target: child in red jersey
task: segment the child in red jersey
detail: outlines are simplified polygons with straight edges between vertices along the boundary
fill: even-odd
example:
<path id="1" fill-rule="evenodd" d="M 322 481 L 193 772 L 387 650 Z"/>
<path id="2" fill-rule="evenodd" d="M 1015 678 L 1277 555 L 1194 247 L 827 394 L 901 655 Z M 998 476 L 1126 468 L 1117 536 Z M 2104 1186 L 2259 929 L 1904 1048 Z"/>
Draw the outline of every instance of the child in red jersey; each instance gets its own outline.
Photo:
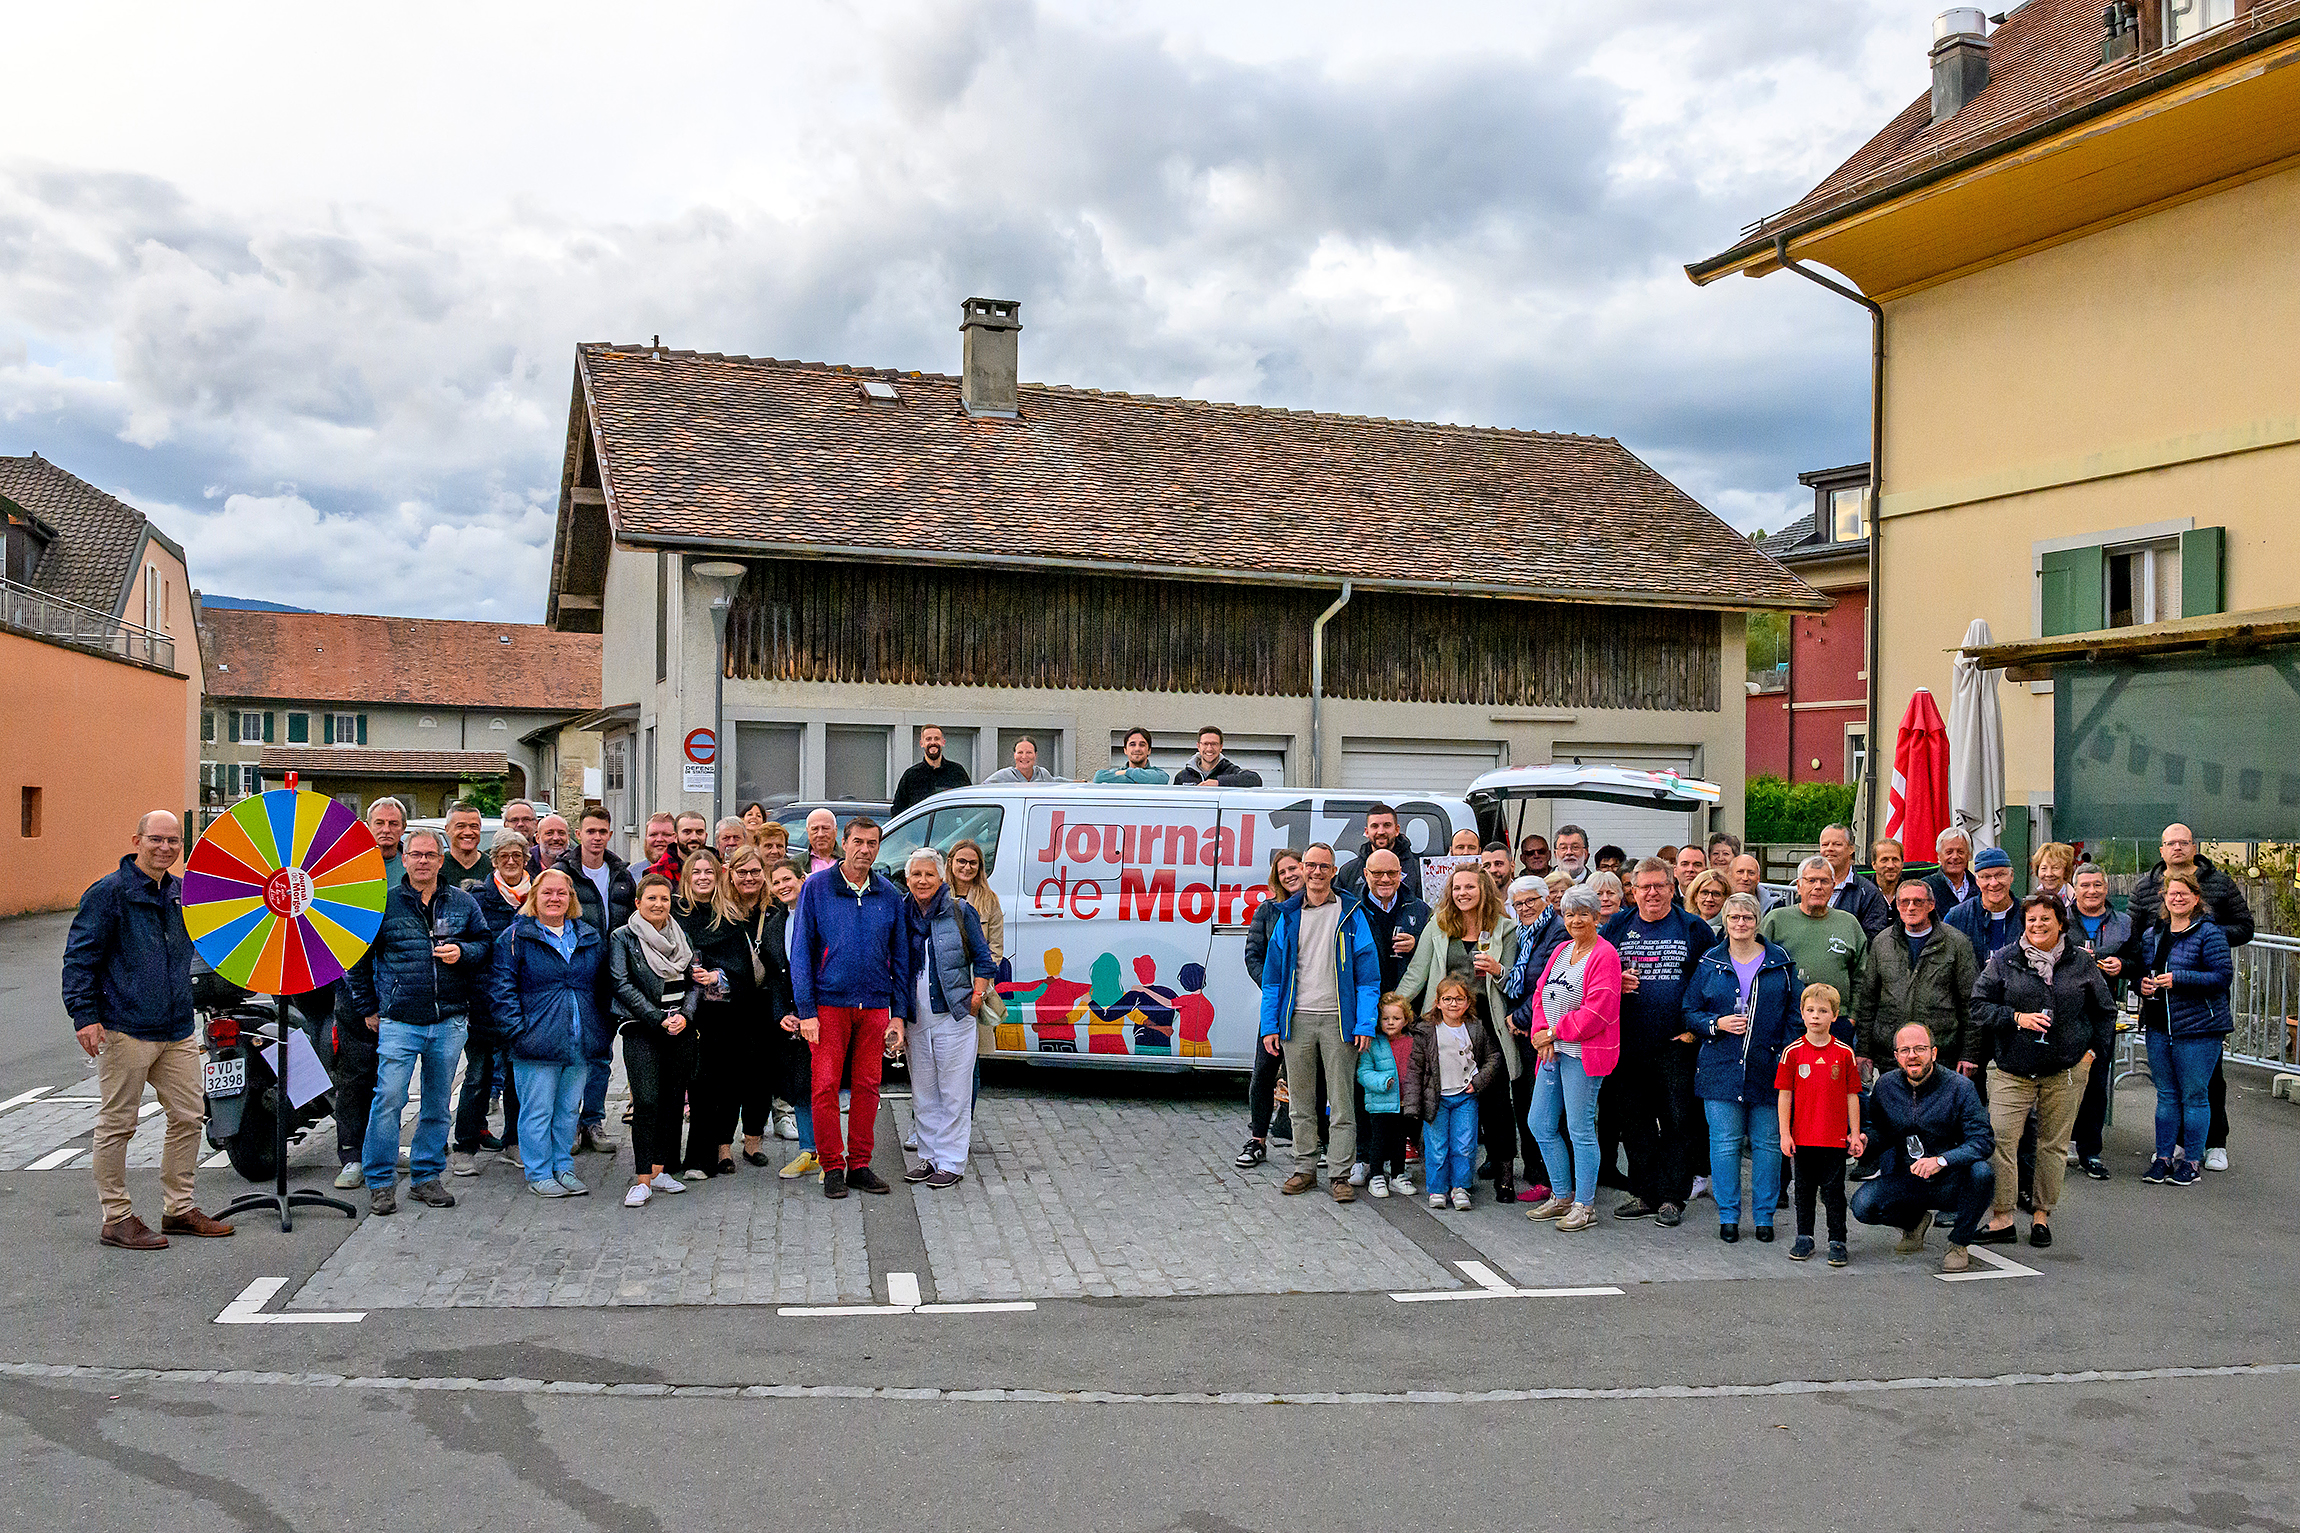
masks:
<path id="1" fill-rule="evenodd" d="M 1856 1055 L 1831 1033 L 1842 1001 L 1834 986 L 1816 982 L 1803 989 L 1800 1005 L 1805 1034 L 1783 1052 L 1776 1073 L 1782 1145 L 1792 1147 L 1798 1234 L 1788 1254 L 1792 1260 L 1808 1260 L 1814 1253 L 1815 1193 L 1827 1207 L 1829 1239 L 1828 1262 L 1833 1268 L 1847 1266 L 1847 1200 L 1844 1182 L 1848 1153 L 1857 1158 L 1866 1146 L 1860 1127 L 1860 1080 Z"/>

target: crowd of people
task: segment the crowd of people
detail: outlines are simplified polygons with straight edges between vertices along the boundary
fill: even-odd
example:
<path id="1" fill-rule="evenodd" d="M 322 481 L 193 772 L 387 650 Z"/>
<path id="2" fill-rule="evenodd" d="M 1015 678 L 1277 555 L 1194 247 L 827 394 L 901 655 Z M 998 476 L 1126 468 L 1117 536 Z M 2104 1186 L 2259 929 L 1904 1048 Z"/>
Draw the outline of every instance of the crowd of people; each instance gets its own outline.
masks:
<path id="1" fill-rule="evenodd" d="M 2230 1030 L 2231 949 L 2253 935 L 2243 895 L 2176 824 L 2120 913 L 2102 871 L 2057 843 L 2037 850 L 2023 899 L 2006 853 L 1944 834 L 1935 874 L 1906 879 L 1901 847 L 1883 841 L 1857 874 L 1848 832 L 1832 825 L 1779 904 L 1733 835 L 1632 860 L 1569 824 L 1510 849 L 1460 832 L 1442 887 L 1425 890 L 1394 810 L 1374 805 L 1354 858 L 1323 842 L 1277 852 L 1245 941 L 1245 965 L 1262 997 L 1242 1169 L 1291 1140 L 1285 1194 L 1413 1195 L 1418 1171 L 1432 1207 L 1468 1209 L 1476 1183 L 1568 1233 L 1595 1226 L 1600 1187 L 1621 1191 L 1611 1216 L 1677 1226 L 1706 1194 L 1724 1240 L 1774 1240 L 1775 1212 L 1795 1204 L 1794 1259 L 1816 1254 L 1815 1218 L 1826 1213 L 1829 1261 L 1844 1264 L 1847 1218 L 1896 1226 L 1914 1251 L 1936 1214 L 1951 1216 L 1950 1270 L 1978 1243 L 2049 1242 L 2069 1163 L 2098 1179 L 2119 999 L 2134 996 L 2159 1101 L 2148 1181 L 2186 1186 L 2227 1163 L 2220 1042 Z M 428 1207 L 453 1208 L 452 1182 L 501 1162 L 545 1199 L 588 1195 L 585 1156 L 610 1169 L 620 1146 L 606 1114 L 618 1042 L 629 1088 L 629 1208 L 707 1180 L 774 1168 L 769 1138 L 796 1145 L 778 1174 L 836 1198 L 891 1190 L 872 1167 L 882 1061 L 906 1057 L 917 1126 L 905 1179 L 938 1190 L 965 1178 L 984 1034 L 1000 1020 L 1005 919 L 976 842 L 910 851 L 896 881 L 875 870 L 880 827 L 815 810 L 798 849 L 761 804 L 715 824 L 697 813 L 650 815 L 635 862 L 620 855 L 604 808 L 567 819 L 514 799 L 488 848 L 477 808 L 452 805 L 440 830 L 408 827 L 405 805 L 384 796 L 367 808 L 388 889 L 375 941 L 341 982 L 301 999 L 333 1076 L 339 1189 L 366 1188 L 373 1215 L 398 1211 L 403 1115 L 416 1102 L 405 1194 Z M 192 1201 L 202 1104 L 172 815 L 140 820 L 130 853 L 84 896 L 64 955 L 64 999 L 103 1094 L 93 1156 L 108 1244 L 154 1250 L 172 1234 L 229 1235 Z M 143 1226 L 128 1202 L 124 1160 L 147 1083 L 167 1113 L 162 1229 Z M 1211 783 L 1239 775 L 1210 729 L 1186 772 Z M 1132 731 L 1122 773 L 1147 772 L 1148 732 Z"/>
<path id="2" fill-rule="evenodd" d="M 1612 1216 L 1679 1226 L 1697 1197 L 1713 1201 L 1721 1240 L 1740 1240 L 1745 1199 L 1755 1240 L 1773 1242 L 1777 1211 L 1795 1205 L 1792 1260 L 1816 1255 L 1815 1219 L 1825 1212 L 1828 1262 L 1847 1263 L 1847 1219 L 1898 1228 L 1902 1253 L 1920 1250 L 1937 1215 L 1951 1221 L 1943 1270 L 1966 1270 L 1971 1246 L 2015 1243 L 2024 1212 L 2031 1246 L 2049 1247 L 2069 1165 L 2107 1181 L 2101 1145 L 2123 997 L 2134 997 L 2158 1102 L 2147 1182 L 2185 1186 L 2228 1166 L 2221 1049 L 2231 1026 L 2232 951 L 2254 935 L 2244 896 L 2178 823 L 2163 831 L 2160 860 L 2116 911 L 2103 869 L 2054 842 L 2030 858 L 2031 891 L 2016 898 L 2011 856 L 1952 830 L 1938 838 L 1939 872 L 1908 879 L 1904 847 L 1877 842 L 1869 874 L 1855 871 L 1850 831 L 1832 824 L 1798 869 L 1793 900 L 1771 901 L 1756 861 L 1730 833 L 1634 861 L 1573 825 L 1523 839 L 1514 867 L 1507 843 L 1459 839 L 1442 889 L 1418 889 L 1393 809 L 1377 804 L 1349 874 L 1326 843 L 1276 853 L 1244 957 L 1261 997 L 1261 1034 L 1241 1168 L 1264 1163 L 1282 1092 L 1292 1141 L 1287 1196 L 1325 1187 L 1337 1202 L 1413 1194 L 1416 1160 L 1431 1208 L 1469 1209 L 1481 1161 L 1494 1197 L 1570 1233 L 1595 1226 L 1602 1185 L 1622 1192 Z"/>

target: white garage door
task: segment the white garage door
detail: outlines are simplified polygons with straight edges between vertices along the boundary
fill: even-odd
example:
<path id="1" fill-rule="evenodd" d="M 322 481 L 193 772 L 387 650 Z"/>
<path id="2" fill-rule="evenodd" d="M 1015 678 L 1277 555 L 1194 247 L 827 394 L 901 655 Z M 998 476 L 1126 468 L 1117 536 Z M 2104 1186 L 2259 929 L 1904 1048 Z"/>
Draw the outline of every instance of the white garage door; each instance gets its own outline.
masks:
<path id="1" fill-rule="evenodd" d="M 1284 786 L 1288 738 L 1284 736 L 1225 734 L 1224 753 L 1235 765 L 1259 773 L 1265 787 Z M 1196 756 L 1197 736 L 1193 733 L 1153 731 L 1150 763 L 1173 774 L 1189 763 Z M 1124 766 L 1123 732 L 1113 731 L 1109 765 Z"/>
<path id="2" fill-rule="evenodd" d="M 1608 803 L 1557 800 L 1550 805 L 1553 826 L 1576 823 L 1587 831 L 1591 853 L 1610 843 L 1627 851 L 1632 863 L 1664 845 L 1681 845 L 1706 835 L 1705 812 L 1666 812 Z M 1557 764 L 1606 765 L 1692 775 L 1693 751 L 1684 747 L 1580 745 L 1561 742 L 1553 748 L 1552 758 Z"/>
<path id="3" fill-rule="evenodd" d="M 1344 737 L 1338 787 L 1386 792 L 1461 793 L 1479 776 L 1502 765 L 1503 745 L 1498 741 L 1462 741 Z"/>

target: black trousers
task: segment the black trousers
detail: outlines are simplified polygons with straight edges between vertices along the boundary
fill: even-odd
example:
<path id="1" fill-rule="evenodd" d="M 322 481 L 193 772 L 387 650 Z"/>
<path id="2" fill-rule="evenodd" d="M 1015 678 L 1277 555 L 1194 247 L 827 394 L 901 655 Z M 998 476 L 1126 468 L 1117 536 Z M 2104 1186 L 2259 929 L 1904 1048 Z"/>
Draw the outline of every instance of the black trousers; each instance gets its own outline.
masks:
<path id="1" fill-rule="evenodd" d="M 1616 1095 L 1622 1115 L 1618 1131 L 1628 1156 L 1629 1188 L 1649 1204 L 1686 1203 L 1691 1191 L 1694 1140 L 1706 1137 L 1706 1120 L 1694 1090 L 1698 1043 L 1666 1041 L 1631 1067 L 1626 1051 L 1622 1059 L 1630 1078 Z M 1619 1066 L 1600 1091 L 1601 1114 L 1607 1093 L 1624 1070 Z"/>
<path id="2" fill-rule="evenodd" d="M 1372 1174 L 1384 1176 L 1401 1175 L 1405 1170 L 1406 1117 L 1401 1113 L 1367 1113 L 1361 1121 L 1366 1125 L 1366 1134 L 1361 1140 L 1361 1153 L 1370 1165 Z"/>
<path id="3" fill-rule="evenodd" d="M 1950 1243 L 1969 1247 L 1988 1216 L 1994 1190 L 1994 1172 L 1987 1159 L 1943 1169 L 1930 1179 L 1921 1179 L 1904 1169 L 1889 1171 L 1854 1191 L 1850 1204 L 1851 1217 L 1865 1224 L 1883 1225 L 1906 1230 L 1925 1212 L 1954 1213 Z"/>
<path id="4" fill-rule="evenodd" d="M 680 1118 L 695 1067 L 696 1049 L 688 1037 L 667 1035 L 657 1027 L 633 1024 L 622 1030 L 624 1058 L 632 1102 L 631 1134 L 634 1172 L 645 1172 L 659 1165 L 672 1169 L 679 1168 Z"/>
<path id="5" fill-rule="evenodd" d="M 1798 1147 L 1792 1155 L 1798 1237 L 1812 1237 L 1815 1222 L 1816 1198 L 1826 1207 L 1829 1239 L 1842 1244 L 1847 1238 L 1847 1197 L 1845 1179 L 1848 1152 L 1842 1147 Z"/>
<path id="6" fill-rule="evenodd" d="M 464 1051 L 465 1069 L 454 1117 L 452 1148 L 459 1153 L 475 1152 L 488 1132 L 488 1112 L 497 1073 L 501 1072 L 504 1119 L 503 1144 L 517 1144 L 518 1099 L 507 1047 L 490 1029 L 483 1033 L 475 1029 L 468 1033 Z"/>
<path id="7" fill-rule="evenodd" d="M 328 1059 L 333 1087 L 333 1102 L 340 1165 L 355 1165 L 361 1163 L 366 1130 L 376 1086 L 377 1067 L 376 1034 L 368 1029 L 363 1019 L 348 1014 L 348 1008 L 338 1011 L 332 1019 L 333 1043 Z"/>
<path id="8" fill-rule="evenodd" d="M 779 1080 L 773 1067 L 780 1063 L 780 1053 L 762 1033 L 757 1018 L 739 1014 L 733 1007 L 705 1007 L 698 1041 L 685 1165 L 716 1168 L 720 1145 L 733 1145 L 736 1128 L 754 1110 L 763 1120 Z"/>
<path id="9" fill-rule="evenodd" d="M 2115 1068 L 2113 1057 L 2095 1055 L 2072 1132 L 2073 1144 L 2080 1158 L 2088 1160 L 2101 1157 L 2111 1082 Z"/>
<path id="10" fill-rule="evenodd" d="M 2210 1113 L 2206 1149 L 2222 1149 L 2226 1147 L 2229 1131 L 2229 1122 L 2226 1110 L 2226 1089 L 2222 1066 L 2216 1065 L 2207 1089 Z"/>
<path id="11" fill-rule="evenodd" d="M 1275 1090 L 1282 1064 L 1280 1056 L 1271 1054 L 1257 1037 L 1249 1092 L 1250 1137 L 1265 1141 L 1269 1135 L 1275 1104 Z"/>

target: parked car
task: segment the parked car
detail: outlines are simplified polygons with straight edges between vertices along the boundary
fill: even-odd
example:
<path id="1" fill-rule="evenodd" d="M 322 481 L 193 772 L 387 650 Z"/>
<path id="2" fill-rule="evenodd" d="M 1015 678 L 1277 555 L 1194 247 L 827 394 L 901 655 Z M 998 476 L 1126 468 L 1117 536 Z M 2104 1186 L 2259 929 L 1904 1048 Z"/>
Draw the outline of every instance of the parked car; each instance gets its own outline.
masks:
<path id="1" fill-rule="evenodd" d="M 789 832 L 789 843 L 795 850 L 807 844 L 805 824 L 810 814 L 818 808 L 829 808 L 837 817 L 840 834 L 843 838 L 845 827 L 853 818 L 868 817 L 884 826 L 891 812 L 891 803 L 881 801 L 843 800 L 829 801 L 798 800 L 768 807 L 770 816 L 786 826 Z"/>

